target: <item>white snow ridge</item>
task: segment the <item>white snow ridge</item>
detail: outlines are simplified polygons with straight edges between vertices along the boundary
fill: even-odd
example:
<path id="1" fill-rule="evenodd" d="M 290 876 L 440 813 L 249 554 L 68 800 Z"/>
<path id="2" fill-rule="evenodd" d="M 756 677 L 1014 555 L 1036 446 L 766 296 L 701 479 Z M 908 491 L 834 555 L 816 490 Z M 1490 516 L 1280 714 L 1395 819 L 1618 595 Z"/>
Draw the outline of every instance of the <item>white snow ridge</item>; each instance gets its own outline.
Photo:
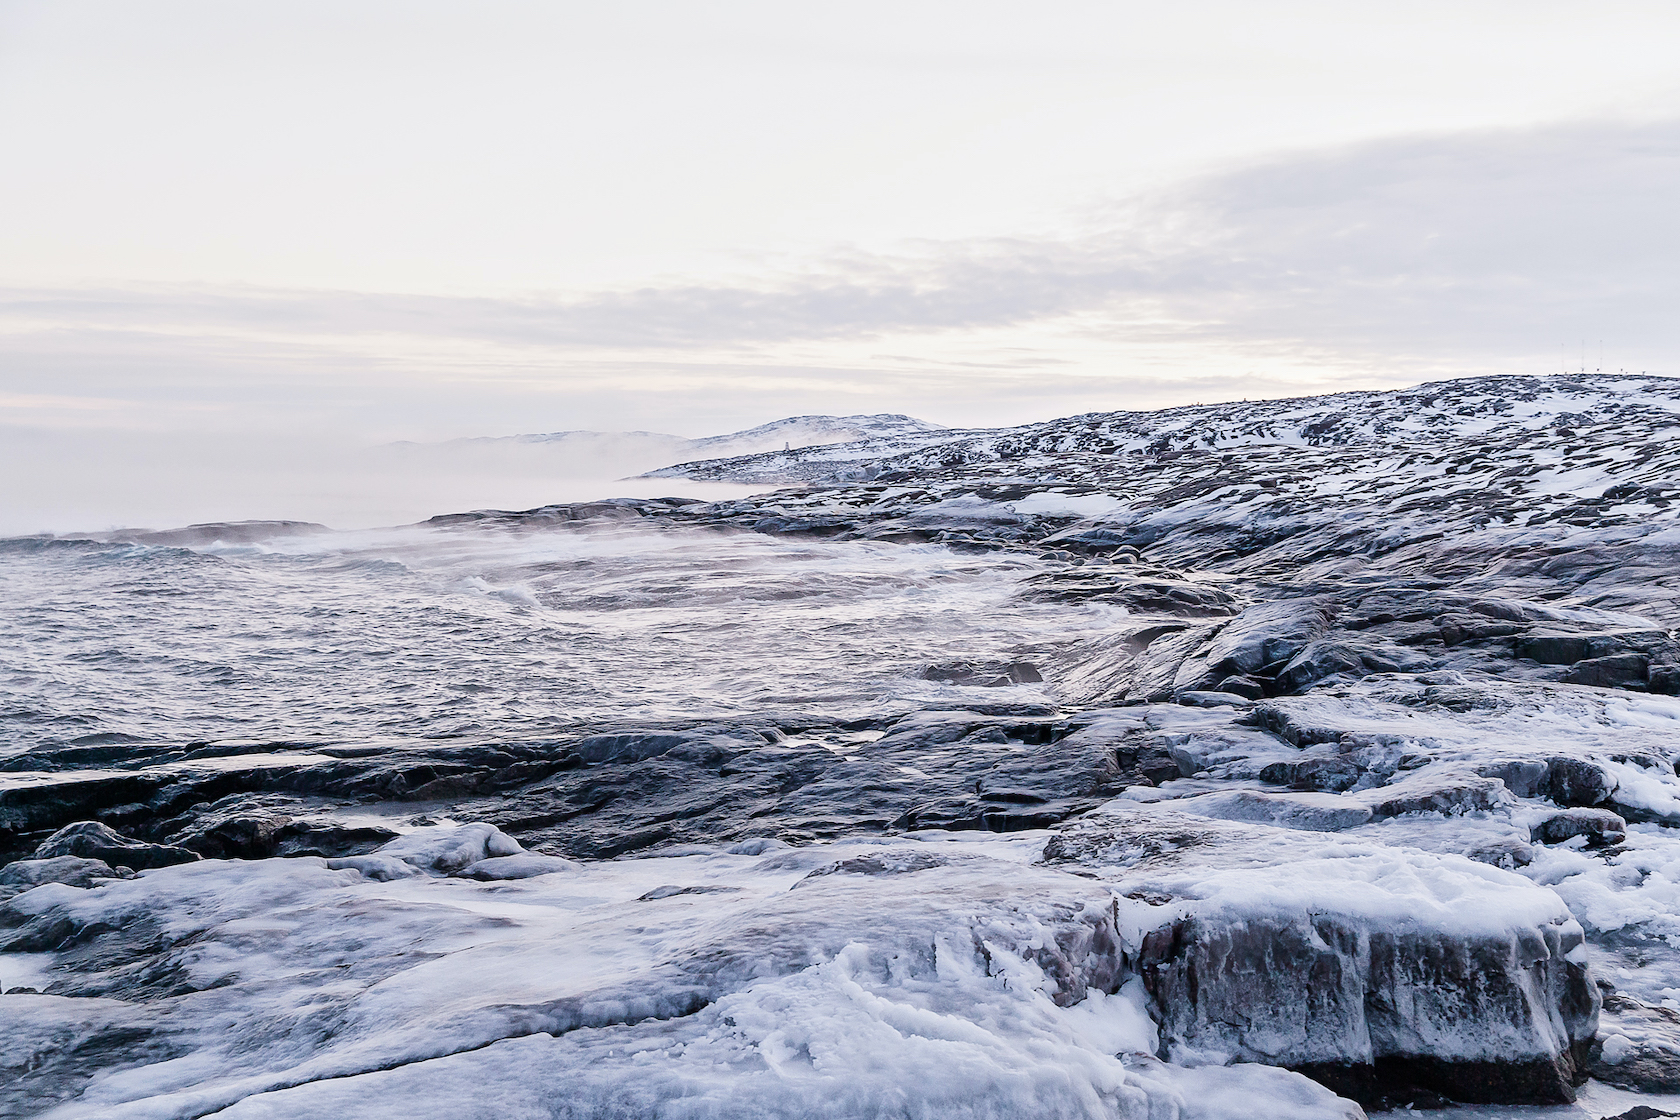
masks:
<path id="1" fill-rule="evenodd" d="M 450 515 L 398 530 L 343 535 L 269 523 L 0 543 L 7 698 L 0 729 L 0 1114 L 67 1118 L 1095 1118 L 1138 1120 L 1352 1117 L 1419 1108 L 1472 1118 L 1680 1113 L 1680 440 L 1680 381 L 1554 376 L 1453 381 L 1400 392 L 1091 416 L 989 433 L 872 416 L 863 443 L 789 449 L 830 421 L 795 417 L 778 450 L 667 471 L 790 486 L 734 502 L 637 499 Z"/>

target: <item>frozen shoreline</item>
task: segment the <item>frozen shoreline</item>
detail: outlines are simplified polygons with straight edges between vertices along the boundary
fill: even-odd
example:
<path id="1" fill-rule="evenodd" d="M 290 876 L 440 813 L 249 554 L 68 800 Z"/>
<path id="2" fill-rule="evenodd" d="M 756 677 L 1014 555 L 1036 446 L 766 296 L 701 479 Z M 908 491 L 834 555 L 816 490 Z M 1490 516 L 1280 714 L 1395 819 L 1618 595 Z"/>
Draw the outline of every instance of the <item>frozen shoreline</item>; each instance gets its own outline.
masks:
<path id="1" fill-rule="evenodd" d="M 1680 1094 L 1680 592 L 1674 382 L 1449 382 L 1430 397 L 1378 394 L 1056 422 L 1016 440 L 967 433 L 872 460 L 851 448 L 732 461 L 727 471 L 829 471 L 808 487 L 711 504 L 643 499 L 455 515 L 399 531 L 336 535 L 209 527 L 151 539 L 4 541 L 0 559 L 23 592 L 3 606 L 12 707 L 0 716 L 0 979 L 7 1114 L 73 1116 L 1051 1115 L 1148 1117 L 1359 1116 L 1361 1108 L 1485 1100 L 1457 1116 L 1599 1117 Z"/>

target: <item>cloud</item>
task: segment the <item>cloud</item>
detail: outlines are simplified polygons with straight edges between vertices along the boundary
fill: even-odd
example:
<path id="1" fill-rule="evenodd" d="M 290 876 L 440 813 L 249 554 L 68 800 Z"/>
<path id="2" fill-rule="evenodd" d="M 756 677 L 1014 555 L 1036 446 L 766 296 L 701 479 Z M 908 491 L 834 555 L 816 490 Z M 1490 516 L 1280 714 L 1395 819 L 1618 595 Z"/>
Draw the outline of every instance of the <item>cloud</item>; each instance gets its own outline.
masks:
<path id="1" fill-rule="evenodd" d="M 1171 249 L 1159 256 L 1158 276 L 1176 308 L 1202 316 L 1225 336 L 1295 338 L 1335 347 L 1480 354 L 1516 352 L 1579 336 L 1613 338 L 1673 363 L 1676 347 L 1668 318 L 1680 285 L 1671 263 L 1680 251 L 1680 225 L 1672 221 L 1672 200 L 1680 189 L 1680 121 L 1634 127 L 1586 127 L 1405 139 L 1276 161 L 1194 184 L 1178 203 L 1178 212 L 1203 224 L 1198 245 Z"/>
<path id="2" fill-rule="evenodd" d="M 1680 192 L 1680 121 L 1407 137 L 1282 156 L 1219 171 L 1116 204 L 1079 237 L 918 243 L 893 254 L 846 253 L 798 270 L 728 282 L 671 283 L 554 297 L 496 298 L 240 288 L 124 287 L 0 292 L 0 344 L 8 352 L 0 393 L 130 400 L 136 410 L 264 406 L 299 416 L 457 408 L 465 389 L 512 403 L 575 396 L 622 416 L 627 396 L 654 389 L 703 404 L 726 427 L 768 418 L 772 400 L 794 411 L 848 410 L 823 399 L 841 393 L 934 403 L 951 394 L 996 398 L 997 423 L 1010 420 L 1023 393 L 1073 401 L 1094 386 L 1180 386 L 1186 398 L 1301 389 L 1302 369 L 1316 364 L 1333 376 L 1405 380 L 1440 372 L 1553 368 L 1558 344 L 1605 341 L 1615 362 L 1660 372 L 1680 357 L 1671 327 L 1680 231 L 1670 211 Z M 654 423 L 631 414 L 620 427 Z"/>

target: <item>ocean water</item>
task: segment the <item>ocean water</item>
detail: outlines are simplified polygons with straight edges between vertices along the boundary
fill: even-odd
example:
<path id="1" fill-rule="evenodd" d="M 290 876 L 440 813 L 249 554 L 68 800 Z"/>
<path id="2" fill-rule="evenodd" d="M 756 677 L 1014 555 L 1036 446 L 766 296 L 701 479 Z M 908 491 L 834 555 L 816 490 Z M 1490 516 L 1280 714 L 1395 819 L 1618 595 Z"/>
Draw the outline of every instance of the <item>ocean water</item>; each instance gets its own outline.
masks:
<path id="1" fill-rule="evenodd" d="M 1112 628 L 1123 614 L 1117 607 L 1032 603 L 1021 596 L 1021 581 L 1043 569 L 1043 560 L 1010 554 L 958 555 L 938 546 L 807 542 L 641 522 L 521 531 L 426 527 L 282 537 L 251 545 L 188 548 L 29 538 L 0 541 L 0 753 L 71 744 L 227 740 L 329 742 L 424 737 L 523 737 L 580 727 L 797 710 L 846 715 L 970 694 L 993 700 L 1044 700 L 1037 688 L 956 689 L 917 678 L 926 664 L 1041 653 Z"/>

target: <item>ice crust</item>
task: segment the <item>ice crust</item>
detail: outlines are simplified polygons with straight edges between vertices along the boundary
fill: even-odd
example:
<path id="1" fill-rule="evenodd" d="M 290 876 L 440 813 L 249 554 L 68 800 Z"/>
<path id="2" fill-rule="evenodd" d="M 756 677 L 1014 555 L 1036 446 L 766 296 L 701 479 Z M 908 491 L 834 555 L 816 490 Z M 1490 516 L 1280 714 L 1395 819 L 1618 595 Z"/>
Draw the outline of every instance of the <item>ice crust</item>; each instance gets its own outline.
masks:
<path id="1" fill-rule="evenodd" d="M 181 994 L 156 993 L 147 1020 L 167 1060 L 97 1071 L 74 1100 L 42 1113 L 53 1117 L 537 1115 L 575 1116 L 912 1115 L 1222 1118 L 1252 1115 L 1257 1100 L 1296 1116 L 1359 1117 L 1359 1108 L 1298 1075 L 1259 1066 L 1195 1069 L 1162 1065 L 1142 983 L 1123 969 L 1114 898 L 1099 882 L 1035 864 L 1044 836 L 1006 840 L 843 843 L 758 855 L 709 854 L 585 865 L 572 872 L 489 885 L 429 874 L 382 883 L 314 858 L 200 862 L 86 890 L 52 883 L 17 896 L 11 905 L 38 920 L 152 934 Z M 90 956 L 67 955 L 63 994 L 7 997 L 13 1047 L 92 1037 L 135 1023 L 134 1005 L 98 995 L 133 983 L 95 938 Z M 433 852 L 485 845 L 484 832 L 471 825 L 429 832 L 408 850 Z"/>

